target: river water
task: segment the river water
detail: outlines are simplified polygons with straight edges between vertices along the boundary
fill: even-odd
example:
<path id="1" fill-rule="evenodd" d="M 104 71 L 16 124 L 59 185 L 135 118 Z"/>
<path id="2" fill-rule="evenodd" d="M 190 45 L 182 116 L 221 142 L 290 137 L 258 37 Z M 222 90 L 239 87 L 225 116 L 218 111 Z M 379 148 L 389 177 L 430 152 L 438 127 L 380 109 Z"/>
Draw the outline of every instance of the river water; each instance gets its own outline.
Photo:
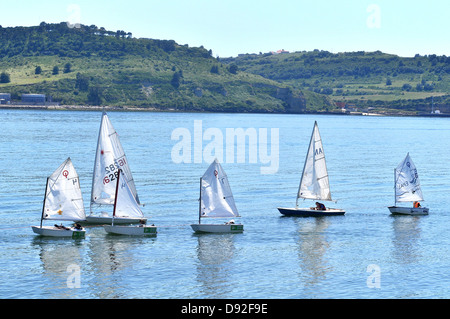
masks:
<path id="1" fill-rule="evenodd" d="M 46 179 L 69 155 L 78 171 L 87 213 L 89 206 L 92 172 L 101 113 L 92 111 L 0 110 L 1 125 L 0 144 L 0 298 L 13 299 L 69 298 L 222 299 L 377 298 L 450 298 L 450 232 L 449 209 L 450 169 L 447 165 L 450 155 L 450 119 L 442 118 L 306 115 L 232 114 L 117 112 L 108 113 L 126 152 L 146 217 L 159 228 L 156 238 L 138 238 L 107 235 L 102 227 L 88 227 L 84 240 L 42 238 L 34 234 L 30 226 L 39 224 Z M 314 121 L 319 125 L 329 172 L 332 196 L 338 203 L 327 204 L 347 210 L 344 216 L 317 218 L 282 217 L 276 207 L 295 205 L 296 195 Z M 218 156 L 228 177 L 245 231 L 240 234 L 194 234 L 189 224 L 197 222 L 199 180 L 213 156 Z M 393 170 L 409 152 L 417 168 L 429 215 L 418 217 L 392 217 L 386 207 L 394 203 Z M 230 140 L 226 134 L 240 127 L 253 136 L 244 143 Z M 309 201 L 301 205 L 313 206 Z"/>

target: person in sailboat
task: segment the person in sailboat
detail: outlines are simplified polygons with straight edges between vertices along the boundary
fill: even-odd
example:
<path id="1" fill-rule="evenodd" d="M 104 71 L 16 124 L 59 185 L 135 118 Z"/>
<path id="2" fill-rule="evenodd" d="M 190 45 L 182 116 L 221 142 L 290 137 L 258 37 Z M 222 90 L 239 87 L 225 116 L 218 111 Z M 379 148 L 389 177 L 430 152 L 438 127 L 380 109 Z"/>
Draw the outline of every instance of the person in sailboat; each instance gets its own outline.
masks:
<path id="1" fill-rule="evenodd" d="M 146 220 L 141 219 L 140 221 L 139 219 L 139 227 L 144 227 L 146 224 Z"/>
<path id="2" fill-rule="evenodd" d="M 414 201 L 413 203 L 413 207 L 416 208 L 420 208 L 421 206 L 419 202 L 418 201 Z"/>
<path id="3" fill-rule="evenodd" d="M 326 208 L 324 204 L 319 202 L 314 203 L 316 204 L 316 207 L 313 209 L 318 210 L 326 210 Z"/>
<path id="4" fill-rule="evenodd" d="M 54 227 L 58 229 L 70 230 L 71 229 L 64 226 L 61 224 L 60 225 L 54 224 Z"/>

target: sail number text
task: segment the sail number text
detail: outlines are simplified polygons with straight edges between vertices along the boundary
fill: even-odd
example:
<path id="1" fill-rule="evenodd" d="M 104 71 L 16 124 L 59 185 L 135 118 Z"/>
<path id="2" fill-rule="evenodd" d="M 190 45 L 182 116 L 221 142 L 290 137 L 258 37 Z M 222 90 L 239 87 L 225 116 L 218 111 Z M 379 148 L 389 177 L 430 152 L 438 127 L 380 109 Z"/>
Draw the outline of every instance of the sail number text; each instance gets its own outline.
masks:
<path id="1" fill-rule="evenodd" d="M 397 188 L 400 189 L 409 185 L 408 181 L 405 181 L 405 182 L 401 184 L 397 184 Z"/>
<path id="2" fill-rule="evenodd" d="M 117 179 L 119 172 L 119 168 L 120 168 L 126 164 L 126 159 L 124 158 L 122 158 L 118 160 L 113 164 L 111 164 L 105 167 L 105 173 L 106 175 L 103 180 L 103 184 L 106 184 Z"/>
<path id="3" fill-rule="evenodd" d="M 411 180 L 409 181 L 407 180 L 400 184 L 397 184 L 397 188 L 400 189 L 404 187 L 406 187 L 410 185 L 408 184 L 413 184 L 413 185 L 417 183 L 418 176 L 417 169 L 413 169 L 411 172 L 411 177 L 410 175 Z"/>

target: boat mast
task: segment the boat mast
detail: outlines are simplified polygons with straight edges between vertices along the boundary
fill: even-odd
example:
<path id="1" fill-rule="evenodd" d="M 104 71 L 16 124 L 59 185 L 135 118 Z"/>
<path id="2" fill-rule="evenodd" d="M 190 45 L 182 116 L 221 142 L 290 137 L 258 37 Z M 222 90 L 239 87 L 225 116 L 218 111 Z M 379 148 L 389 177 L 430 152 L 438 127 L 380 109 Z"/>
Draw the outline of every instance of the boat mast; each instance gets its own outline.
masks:
<path id="1" fill-rule="evenodd" d="M 297 194 L 296 203 L 296 208 L 298 208 L 298 201 L 300 193 L 303 177 L 305 170 L 307 162 L 309 150 L 311 147 L 312 143 L 314 143 L 313 138 L 315 132 L 315 128 L 317 125 L 317 121 L 315 121 L 311 135 L 310 141 L 306 155 L 302 172 L 302 176 L 300 182 Z"/>
<path id="2" fill-rule="evenodd" d="M 199 225 L 201 222 L 201 203 L 202 195 L 201 191 L 202 185 L 202 177 L 200 177 L 200 190 L 199 205 Z"/>
<path id="3" fill-rule="evenodd" d="M 94 163 L 93 173 L 91 191 L 90 209 L 90 213 L 92 213 L 92 206 L 93 204 L 94 190 L 95 174 L 97 162 L 98 150 L 103 123 L 103 118 L 106 114 L 104 110 L 102 110 L 102 114 L 100 126 L 98 136 L 97 142 L 96 153 Z"/>
<path id="4" fill-rule="evenodd" d="M 396 206 L 396 198 L 397 198 L 396 194 L 397 190 L 396 183 L 396 170 L 394 167 L 394 195 L 395 205 L 393 206 Z"/>
<path id="5" fill-rule="evenodd" d="M 45 191 L 43 203 L 41 218 L 40 224 L 40 228 L 42 228 L 42 223 L 44 215 L 45 204 L 47 192 L 48 183 L 49 179 L 49 177 L 47 177 Z"/>
<path id="6" fill-rule="evenodd" d="M 116 209 L 117 199 L 118 190 L 120 177 L 122 171 L 120 168 L 118 171 L 117 183 L 116 184 L 116 189 L 114 203 L 113 213 L 112 220 L 112 226 L 114 225 L 114 221 Z"/>

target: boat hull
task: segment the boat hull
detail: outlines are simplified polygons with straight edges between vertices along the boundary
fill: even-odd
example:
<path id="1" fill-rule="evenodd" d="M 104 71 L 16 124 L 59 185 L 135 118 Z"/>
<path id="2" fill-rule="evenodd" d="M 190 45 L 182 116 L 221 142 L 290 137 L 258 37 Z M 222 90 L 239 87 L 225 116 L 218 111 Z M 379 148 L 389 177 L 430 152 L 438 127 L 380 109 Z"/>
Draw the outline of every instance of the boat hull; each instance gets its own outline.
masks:
<path id="1" fill-rule="evenodd" d="M 388 208 L 392 215 L 428 215 L 429 211 L 429 208 L 423 207 L 415 208 L 409 207 L 405 207 L 389 206 Z"/>
<path id="2" fill-rule="evenodd" d="M 89 215 L 91 216 L 86 216 L 86 220 L 82 221 L 82 223 L 86 224 L 101 224 L 99 225 L 106 224 L 112 224 L 112 217 L 97 216 Z M 146 223 L 147 219 L 145 218 L 131 218 L 119 217 L 115 217 L 114 220 L 114 224 L 133 224 L 140 223 L 140 221 L 145 221 Z"/>
<path id="3" fill-rule="evenodd" d="M 191 224 L 192 229 L 197 233 L 239 233 L 243 232 L 244 228 L 243 224 Z"/>
<path id="4" fill-rule="evenodd" d="M 139 236 L 156 236 L 157 234 L 157 227 L 155 226 L 130 226 L 104 225 L 103 227 L 107 233 L 120 235 Z"/>
<path id="5" fill-rule="evenodd" d="M 279 207 L 278 209 L 281 214 L 285 216 L 289 216 L 310 217 L 333 216 L 343 215 L 345 214 L 345 210 L 332 208 L 329 208 L 325 210 L 316 210 L 309 208 L 283 208 Z"/>
<path id="6" fill-rule="evenodd" d="M 81 230 L 72 228 L 67 229 L 63 229 L 52 226 L 32 226 L 32 228 L 33 232 L 37 234 L 42 236 L 53 237 L 61 237 L 77 239 L 81 238 L 85 238 L 85 230 L 83 227 Z"/>

